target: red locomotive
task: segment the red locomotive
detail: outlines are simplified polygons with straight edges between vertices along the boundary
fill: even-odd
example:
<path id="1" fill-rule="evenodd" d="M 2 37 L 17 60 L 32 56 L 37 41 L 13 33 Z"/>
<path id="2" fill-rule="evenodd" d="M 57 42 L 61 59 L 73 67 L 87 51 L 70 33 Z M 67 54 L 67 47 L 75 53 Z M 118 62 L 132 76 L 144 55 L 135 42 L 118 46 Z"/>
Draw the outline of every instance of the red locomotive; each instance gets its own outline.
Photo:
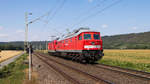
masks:
<path id="1" fill-rule="evenodd" d="M 55 55 L 68 58 L 72 58 L 71 59 L 76 61 L 92 63 L 100 59 L 101 59 L 104 54 L 103 53 L 102 41 L 101 39 L 100 32 L 92 31 L 88 28 L 80 28 L 80 29 L 73 31 L 75 32 L 70 33 L 67 35 L 62 37 L 57 40 L 51 41 L 53 42 L 48 43 L 48 48 L 49 52 L 51 55 Z"/>

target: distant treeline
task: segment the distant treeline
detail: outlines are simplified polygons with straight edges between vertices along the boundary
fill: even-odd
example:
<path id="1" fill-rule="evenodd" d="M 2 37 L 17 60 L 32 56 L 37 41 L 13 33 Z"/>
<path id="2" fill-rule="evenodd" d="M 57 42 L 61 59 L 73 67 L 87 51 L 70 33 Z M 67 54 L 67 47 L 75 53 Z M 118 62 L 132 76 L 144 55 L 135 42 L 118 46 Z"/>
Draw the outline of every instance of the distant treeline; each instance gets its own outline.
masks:
<path id="1" fill-rule="evenodd" d="M 23 50 L 24 48 L 23 42 L 17 41 L 19 42 L 0 42 L 0 50 Z"/>
<path id="2" fill-rule="evenodd" d="M 0 50 L 23 50 L 23 47 L 19 46 L 9 45 L 5 44 L 7 45 L 0 45 Z"/>
<path id="3" fill-rule="evenodd" d="M 24 50 L 24 42 L 22 41 L 18 41 L 14 42 L 0 42 L 0 50 Z M 46 44 L 50 41 L 31 41 L 33 42 L 29 42 L 32 46 L 34 50 L 42 50 L 46 49 Z"/>
<path id="4" fill-rule="evenodd" d="M 150 49 L 150 32 L 142 32 L 144 33 L 139 33 L 125 34 L 121 35 L 107 36 L 102 37 L 103 43 L 103 48 L 106 49 Z M 23 50 L 24 48 L 24 42 L 22 41 L 19 41 L 15 42 L 0 42 L 0 49 L 3 50 Z M 31 46 L 36 50 L 42 50 L 46 49 L 46 44 L 50 41 L 33 41 L 29 43 L 33 45 Z"/>

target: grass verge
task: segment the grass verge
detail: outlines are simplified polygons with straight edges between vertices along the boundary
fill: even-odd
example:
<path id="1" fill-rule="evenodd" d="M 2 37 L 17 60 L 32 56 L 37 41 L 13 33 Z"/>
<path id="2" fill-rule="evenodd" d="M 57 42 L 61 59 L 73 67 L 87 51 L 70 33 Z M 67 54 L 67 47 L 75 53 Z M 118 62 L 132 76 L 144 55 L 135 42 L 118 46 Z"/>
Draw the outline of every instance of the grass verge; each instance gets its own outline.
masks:
<path id="1" fill-rule="evenodd" d="M 29 67 L 28 66 L 28 65 L 23 63 L 24 60 L 27 59 L 27 54 L 25 54 L 23 55 L 17 59 L 15 59 L 17 60 L 13 62 L 6 66 L 1 69 L 0 70 L 0 84 L 22 84 L 23 80 L 24 80 L 25 76 L 24 70 Z"/>

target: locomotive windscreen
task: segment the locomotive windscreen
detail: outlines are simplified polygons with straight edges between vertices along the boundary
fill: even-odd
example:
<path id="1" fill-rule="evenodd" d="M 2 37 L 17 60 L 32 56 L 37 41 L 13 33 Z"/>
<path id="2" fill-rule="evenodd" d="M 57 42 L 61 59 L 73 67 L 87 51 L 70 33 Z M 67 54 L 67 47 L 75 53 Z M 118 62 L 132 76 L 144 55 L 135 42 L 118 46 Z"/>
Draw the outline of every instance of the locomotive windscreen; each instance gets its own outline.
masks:
<path id="1" fill-rule="evenodd" d="M 95 40 L 99 40 L 100 38 L 99 34 L 94 34 L 94 38 Z"/>
<path id="2" fill-rule="evenodd" d="M 84 34 L 84 39 L 86 40 L 90 40 L 91 38 L 91 34 Z"/>

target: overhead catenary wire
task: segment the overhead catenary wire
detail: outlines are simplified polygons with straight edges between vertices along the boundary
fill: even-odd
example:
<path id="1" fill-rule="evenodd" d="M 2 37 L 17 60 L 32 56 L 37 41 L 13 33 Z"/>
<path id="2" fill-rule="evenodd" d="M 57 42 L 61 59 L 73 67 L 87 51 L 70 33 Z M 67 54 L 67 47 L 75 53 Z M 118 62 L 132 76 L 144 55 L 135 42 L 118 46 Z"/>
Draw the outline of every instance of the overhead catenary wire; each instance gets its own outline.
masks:
<path id="1" fill-rule="evenodd" d="M 79 19 L 83 17 L 82 16 L 88 13 L 90 12 L 88 11 L 92 11 L 97 8 L 101 6 L 103 6 L 101 5 L 107 1 L 108 0 L 103 0 L 101 1 L 93 7 L 92 7 L 89 9 L 80 14 L 78 15 L 80 16 L 75 17 L 75 19 Z M 64 31 L 66 31 L 65 29 Z"/>
<path id="2" fill-rule="evenodd" d="M 42 15 L 31 21 L 28 23 L 30 24 L 38 20 L 42 21 L 42 19 L 43 18 L 46 16 L 47 16 L 47 19 L 49 17 L 52 12 L 53 12 L 54 8 L 51 8 L 48 12 Z M 47 22 L 45 21 L 43 21 L 43 22 Z"/>
<path id="3" fill-rule="evenodd" d="M 82 13 L 77 17 L 76 18 L 76 19 L 80 19 L 83 15 L 85 15 L 89 13 L 89 11 L 92 11 L 101 6 L 103 6 L 101 5 L 107 1 L 108 0 L 103 0 L 101 1 L 93 7 Z"/>
<path id="4" fill-rule="evenodd" d="M 49 14 L 50 15 L 47 15 L 46 21 L 42 21 L 45 23 L 47 23 L 50 16 L 51 13 L 52 14 L 52 13 L 57 7 L 59 4 L 59 2 L 57 2 L 57 3 L 53 8 L 52 7 L 50 11 L 52 12 Z M 61 0 L 56 0 L 59 1 Z"/>
<path id="5" fill-rule="evenodd" d="M 47 21 L 43 21 L 45 24 L 44 24 L 44 27 L 46 27 L 50 21 L 56 16 L 56 15 L 63 7 L 67 0 L 64 0 L 55 8 L 55 11 L 53 12 L 53 14 L 51 14 L 51 16 L 49 15 L 47 18 L 48 20 Z M 49 27 L 50 29 L 53 29 L 54 31 L 57 32 L 58 34 L 63 34 L 58 31 L 56 29 L 52 28 Z M 50 18 L 49 17 L 50 17 Z M 48 18 L 49 18 L 49 19 Z"/>
<path id="6" fill-rule="evenodd" d="M 71 28 L 72 30 L 76 25 L 80 24 L 85 21 L 99 14 L 108 9 L 117 4 L 121 2 L 123 0 L 118 0 L 116 1 L 111 4 L 107 6 L 95 13 L 93 13 L 93 14 L 86 17 L 82 19 L 73 25 Z"/>
<path id="7" fill-rule="evenodd" d="M 64 34 L 63 33 L 55 29 L 53 29 L 59 37 L 60 34 L 60 36 Z"/>
<path id="8" fill-rule="evenodd" d="M 108 9 L 117 4 L 121 2 L 123 0 L 116 0 L 118 1 L 113 0 L 114 2 L 107 6 L 95 13 L 93 13 L 93 14 L 86 17 L 82 19 L 71 27 L 72 30 L 76 25 L 80 24 L 85 21 L 97 15 L 98 14 L 99 14 Z M 87 11 L 85 13 L 90 11 L 91 10 L 92 11 L 96 8 L 101 6 L 104 2 L 108 1 L 106 0 L 101 1 L 99 4 L 98 4 L 95 6 L 91 8 Z"/>
<path id="9" fill-rule="evenodd" d="M 45 14 L 29 22 L 29 24 L 30 24 L 38 20 L 40 20 L 44 17 L 50 14 L 52 12 L 50 11 Z"/>
<path id="10" fill-rule="evenodd" d="M 62 2 L 58 7 L 57 9 L 56 7 L 56 9 L 49 19 L 46 23 L 45 25 L 49 25 L 48 24 L 55 16 L 63 7 L 66 1 L 67 0 L 63 0 Z"/>
<path id="11" fill-rule="evenodd" d="M 47 14 L 46 20 L 44 20 L 40 19 L 41 22 L 44 22 L 43 28 L 45 28 L 45 27 L 49 21 L 48 20 L 49 17 L 51 17 L 51 14 L 56 11 L 54 10 L 57 10 L 57 8 L 59 5 L 60 0 L 57 0 L 57 1 L 56 5 L 49 10 L 46 14 Z M 43 29 L 43 31 L 44 31 L 44 30 Z"/>
<path id="12" fill-rule="evenodd" d="M 44 22 L 46 27 L 46 25 L 47 25 L 49 21 L 53 19 L 54 17 L 63 6 L 65 4 L 66 0 L 63 0 L 60 5 L 59 2 L 52 8 L 46 13 L 43 15 L 42 15 L 31 21 L 28 23 L 30 24 L 38 20 Z M 50 18 L 48 21 L 44 20 L 42 20 L 46 15 L 48 20 L 49 16 Z M 58 0 L 56 1 L 60 1 L 62 0 Z M 51 15 L 52 16 L 50 16 L 50 15 Z M 56 30 L 55 29 L 55 31 L 56 31 Z M 57 32 L 58 34 L 58 31 Z"/>

